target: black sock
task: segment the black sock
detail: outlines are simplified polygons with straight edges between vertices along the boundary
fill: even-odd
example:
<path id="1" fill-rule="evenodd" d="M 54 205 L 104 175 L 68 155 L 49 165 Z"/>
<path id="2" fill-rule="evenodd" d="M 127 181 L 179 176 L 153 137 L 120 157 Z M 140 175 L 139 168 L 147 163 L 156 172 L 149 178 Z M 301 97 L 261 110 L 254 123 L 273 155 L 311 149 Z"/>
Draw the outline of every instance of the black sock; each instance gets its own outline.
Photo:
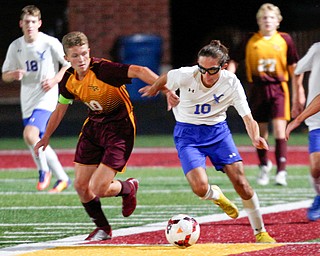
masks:
<path id="1" fill-rule="evenodd" d="M 124 196 L 130 194 L 131 191 L 131 187 L 129 182 L 127 181 L 120 181 L 119 179 L 119 183 L 120 182 L 122 186 L 121 190 L 117 196 Z"/>
<path id="2" fill-rule="evenodd" d="M 109 223 L 102 210 L 100 199 L 97 197 L 94 198 L 94 199 L 86 203 L 82 203 L 87 213 L 92 220 L 96 225 L 97 227 L 101 227 L 110 226 Z"/>

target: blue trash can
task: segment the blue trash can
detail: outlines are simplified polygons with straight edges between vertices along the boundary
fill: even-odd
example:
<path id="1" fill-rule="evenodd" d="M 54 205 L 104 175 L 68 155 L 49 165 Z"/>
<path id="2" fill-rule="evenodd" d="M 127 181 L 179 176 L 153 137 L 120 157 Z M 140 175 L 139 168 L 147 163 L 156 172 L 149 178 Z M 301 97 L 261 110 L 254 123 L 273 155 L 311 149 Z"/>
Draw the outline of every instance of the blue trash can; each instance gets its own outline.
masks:
<path id="1" fill-rule="evenodd" d="M 162 38 L 156 35 L 142 34 L 136 34 L 129 36 L 124 36 L 120 37 L 119 42 L 119 50 L 118 54 L 120 62 L 128 64 L 134 64 L 148 67 L 157 74 L 159 74 L 162 54 Z M 132 84 L 127 84 L 127 89 L 130 95 L 131 101 L 138 101 L 145 100 L 148 98 L 142 98 L 140 93 L 137 91 L 142 87 L 147 85 L 139 79 L 134 78 L 136 79 L 132 79 Z"/>

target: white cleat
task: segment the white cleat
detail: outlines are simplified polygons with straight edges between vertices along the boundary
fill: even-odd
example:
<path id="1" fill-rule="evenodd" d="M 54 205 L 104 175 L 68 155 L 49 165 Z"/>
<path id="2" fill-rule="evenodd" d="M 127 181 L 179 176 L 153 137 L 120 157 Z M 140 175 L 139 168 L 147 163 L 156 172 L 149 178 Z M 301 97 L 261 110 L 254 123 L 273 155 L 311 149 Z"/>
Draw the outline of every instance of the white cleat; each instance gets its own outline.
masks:
<path id="1" fill-rule="evenodd" d="M 259 166 L 260 170 L 259 176 L 257 178 L 257 183 L 262 186 L 268 185 L 269 183 L 269 174 L 272 168 L 272 162 L 269 160 L 267 164 L 268 165 L 261 165 Z"/>
<path id="2" fill-rule="evenodd" d="M 286 175 L 287 177 L 287 173 L 284 169 L 283 171 L 279 171 L 276 175 L 275 180 L 276 185 L 287 186 Z"/>

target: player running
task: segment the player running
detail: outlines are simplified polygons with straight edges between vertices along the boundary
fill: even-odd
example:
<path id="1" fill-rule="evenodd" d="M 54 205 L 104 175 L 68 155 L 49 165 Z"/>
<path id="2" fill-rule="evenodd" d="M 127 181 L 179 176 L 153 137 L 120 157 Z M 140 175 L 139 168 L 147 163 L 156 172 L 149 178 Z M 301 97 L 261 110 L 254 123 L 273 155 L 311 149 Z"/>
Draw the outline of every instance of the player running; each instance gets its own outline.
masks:
<path id="1" fill-rule="evenodd" d="M 37 186 L 37 190 L 44 190 L 50 185 L 51 175 L 51 170 L 58 180 L 49 192 L 60 192 L 67 188 L 71 182 L 68 176 L 65 172 L 56 154 L 52 148 L 48 146 L 45 152 L 39 151 L 39 155 L 35 156 L 33 148 L 45 131 L 47 122 L 52 112 L 56 106 L 58 98 L 58 84 L 69 65 L 64 56 L 63 48 L 59 40 L 43 33 L 38 31 L 42 24 L 40 11 L 36 6 L 30 5 L 23 8 L 21 14 L 19 24 L 23 32 L 23 36 L 17 39 L 10 44 L 2 69 L 2 79 L 6 82 L 21 81 L 21 90 L 20 95 L 22 116 L 24 128 L 23 133 L 24 140 L 30 151 L 39 171 L 39 180 Z M 59 65 L 63 66 L 59 71 Z"/>
<path id="2" fill-rule="evenodd" d="M 252 117 L 242 85 L 234 74 L 226 70 L 229 58 L 228 49 L 217 40 L 213 40 L 198 52 L 198 64 L 191 67 L 184 67 L 172 70 L 162 76 L 151 86 L 147 86 L 140 89 L 142 96 L 154 96 L 161 90 L 180 90 L 180 103 L 172 109 L 177 123 L 174 129 L 174 139 L 183 171 L 194 193 L 202 199 L 212 201 L 219 206 L 232 218 L 238 218 L 238 208 L 225 196 L 217 185 L 209 185 L 206 170 L 206 158 L 208 157 L 217 170 L 226 173 L 240 197 L 246 211 L 256 239 L 257 243 L 274 243 L 275 241 L 266 231 L 260 211 L 260 206 L 258 197 L 245 177 L 242 159 L 235 145 L 230 131 L 226 121 L 226 112 L 229 106 L 234 106 L 243 119 L 248 134 L 256 148 L 268 150 L 268 146 L 265 140 L 260 137 L 258 125 Z"/>
<path id="3" fill-rule="evenodd" d="M 139 184 L 138 179 L 130 178 L 124 181 L 115 179 L 116 174 L 126 171 L 126 165 L 132 151 L 136 132 L 136 127 L 132 104 L 124 84 L 131 83 L 131 78 L 138 78 L 151 85 L 158 76 L 146 67 L 116 63 L 100 58 L 90 57 L 90 51 L 88 39 L 82 32 L 71 32 L 64 36 L 62 41 L 67 60 L 71 63 L 72 67 L 68 69 L 59 85 L 60 89 L 59 103 L 49 119 L 47 130 L 43 137 L 34 148 L 37 152 L 42 146 L 46 149 L 50 137 L 58 126 L 65 114 L 70 104 L 75 100 L 80 100 L 89 107 L 88 117 L 83 125 L 79 138 L 75 154 L 75 178 L 74 185 L 80 199 L 87 213 L 97 227 L 86 239 L 92 241 L 111 239 L 112 235 L 112 229 L 101 207 L 100 197 L 122 197 L 122 213 L 124 217 L 129 217 L 136 208 L 136 196 Z"/>

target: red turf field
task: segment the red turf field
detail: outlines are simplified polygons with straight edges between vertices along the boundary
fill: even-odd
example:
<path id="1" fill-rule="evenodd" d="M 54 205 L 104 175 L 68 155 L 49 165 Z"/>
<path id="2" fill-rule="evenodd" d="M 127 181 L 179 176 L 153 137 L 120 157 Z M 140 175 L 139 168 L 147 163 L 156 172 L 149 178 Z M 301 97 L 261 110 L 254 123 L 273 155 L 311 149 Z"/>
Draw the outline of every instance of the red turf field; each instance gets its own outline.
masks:
<path id="1" fill-rule="evenodd" d="M 128 166 L 166 166 L 171 167 L 180 166 L 176 152 L 174 148 L 135 148 L 129 160 Z M 0 151 L 0 169 L 13 168 L 34 168 L 35 166 L 28 150 L 16 150 L 14 151 Z M 300 146 L 302 147 L 288 147 L 288 156 L 287 163 L 294 165 L 307 165 L 309 160 L 307 147 Z M 239 147 L 239 150 L 244 162 L 244 164 L 249 165 L 257 164 L 257 158 L 253 147 Z M 57 150 L 59 158 L 63 166 L 72 167 L 73 165 L 73 160 L 74 150 Z M 274 163 L 274 155 L 271 147 L 270 154 L 270 158 Z"/>

